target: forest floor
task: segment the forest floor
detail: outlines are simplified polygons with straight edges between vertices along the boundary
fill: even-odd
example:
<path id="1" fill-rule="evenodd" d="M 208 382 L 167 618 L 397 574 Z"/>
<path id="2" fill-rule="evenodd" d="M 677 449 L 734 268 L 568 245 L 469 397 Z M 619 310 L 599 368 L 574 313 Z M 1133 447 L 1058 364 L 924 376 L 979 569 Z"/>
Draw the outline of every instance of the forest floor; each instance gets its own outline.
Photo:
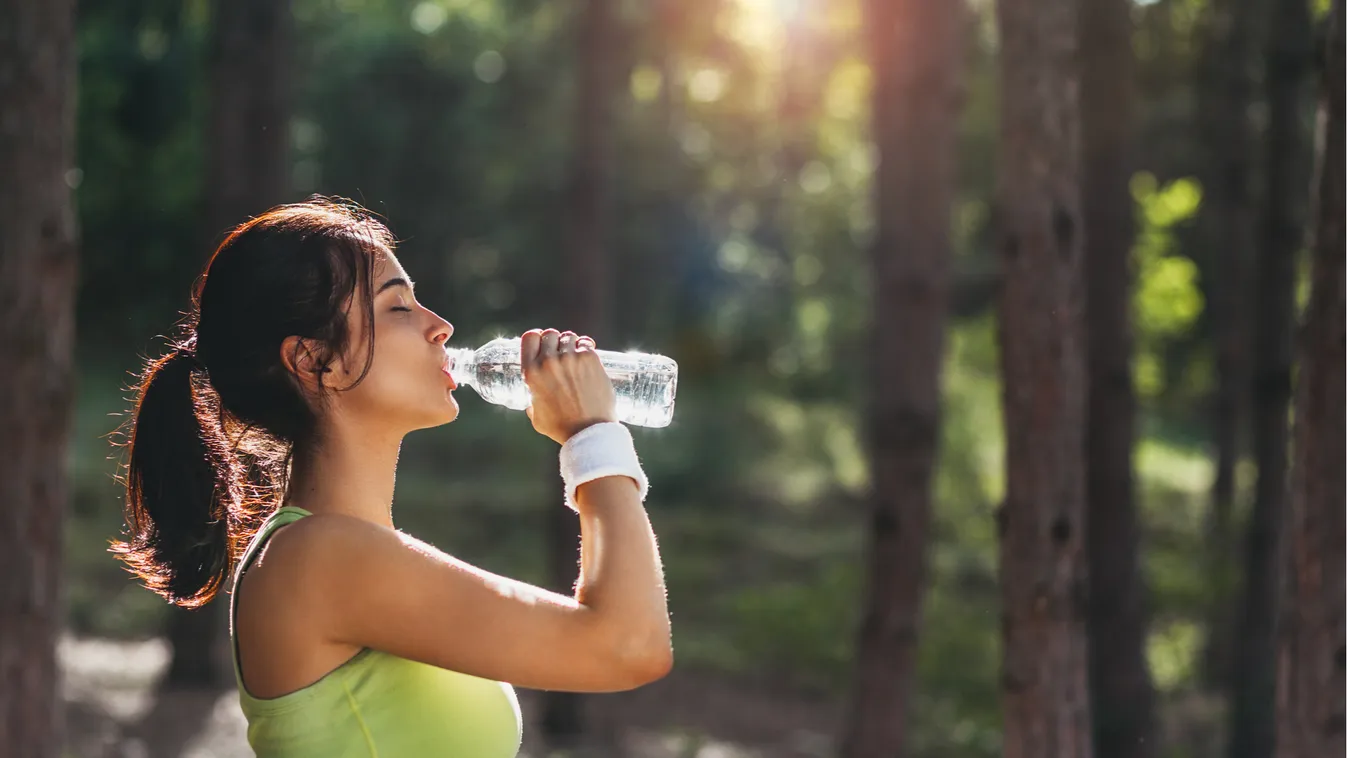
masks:
<path id="1" fill-rule="evenodd" d="M 765 687 L 755 687 L 714 676 L 678 669 L 665 680 L 630 693 L 587 697 L 587 716 L 593 737 L 592 743 L 569 752 L 548 752 L 540 742 L 537 718 L 540 708 L 538 692 L 518 691 L 526 723 L 521 758 L 795 758 L 820 758 L 831 755 L 840 713 L 837 704 Z M 246 758 L 253 755 L 245 740 L 245 724 L 234 689 L 156 692 L 156 686 L 168 662 L 168 646 L 162 639 L 129 642 L 67 637 L 59 645 L 68 738 L 66 755 L 70 758 Z"/>

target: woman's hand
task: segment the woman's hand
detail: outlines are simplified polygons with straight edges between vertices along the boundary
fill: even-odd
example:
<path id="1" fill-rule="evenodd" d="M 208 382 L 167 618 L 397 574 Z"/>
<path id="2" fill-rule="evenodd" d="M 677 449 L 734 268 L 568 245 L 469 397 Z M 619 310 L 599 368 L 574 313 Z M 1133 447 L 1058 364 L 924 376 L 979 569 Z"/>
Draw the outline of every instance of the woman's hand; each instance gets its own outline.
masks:
<path id="1" fill-rule="evenodd" d="M 532 396 L 532 404 L 525 410 L 538 432 L 562 444 L 576 433 L 593 424 L 616 420 L 615 391 L 595 351 L 595 342 L 590 338 L 552 329 L 540 330 L 534 329 L 523 334 L 521 340 L 521 364 L 525 380 Z"/>

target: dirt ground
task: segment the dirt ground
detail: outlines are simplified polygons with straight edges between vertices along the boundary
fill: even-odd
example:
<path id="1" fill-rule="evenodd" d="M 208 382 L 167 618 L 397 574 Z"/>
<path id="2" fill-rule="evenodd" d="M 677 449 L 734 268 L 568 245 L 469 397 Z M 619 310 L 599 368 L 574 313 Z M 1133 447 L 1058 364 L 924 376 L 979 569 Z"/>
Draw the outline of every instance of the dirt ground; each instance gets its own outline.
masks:
<path id="1" fill-rule="evenodd" d="M 526 721 L 522 758 L 818 758 L 832 755 L 839 713 L 836 705 L 692 672 L 676 671 L 661 682 L 630 693 L 587 697 L 587 714 L 594 742 L 569 752 L 548 751 L 539 741 L 537 692 L 518 692 Z M 175 691 L 156 698 L 155 687 L 168 661 L 168 648 L 164 641 L 125 642 L 66 638 L 60 644 L 69 756 L 76 758 L 247 758 L 253 755 L 245 741 L 245 725 L 234 690 Z"/>

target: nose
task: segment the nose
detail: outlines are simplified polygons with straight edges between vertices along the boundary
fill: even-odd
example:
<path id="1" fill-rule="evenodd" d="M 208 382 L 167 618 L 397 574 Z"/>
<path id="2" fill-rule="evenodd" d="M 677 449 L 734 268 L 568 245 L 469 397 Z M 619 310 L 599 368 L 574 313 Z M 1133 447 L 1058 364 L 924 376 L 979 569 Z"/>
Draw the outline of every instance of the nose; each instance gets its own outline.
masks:
<path id="1" fill-rule="evenodd" d="M 443 346 L 452 335 L 454 331 L 453 325 L 432 311 L 428 311 L 432 319 L 432 323 L 428 333 L 428 337 L 431 342 L 439 346 Z"/>

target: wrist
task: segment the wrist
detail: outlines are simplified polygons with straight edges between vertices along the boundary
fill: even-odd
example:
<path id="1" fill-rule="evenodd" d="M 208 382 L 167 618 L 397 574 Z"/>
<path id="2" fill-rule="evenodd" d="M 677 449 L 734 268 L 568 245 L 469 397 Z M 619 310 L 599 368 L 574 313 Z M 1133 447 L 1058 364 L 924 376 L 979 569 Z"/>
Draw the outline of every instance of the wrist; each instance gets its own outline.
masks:
<path id="1" fill-rule="evenodd" d="M 575 496 L 580 486 L 599 479 L 625 477 L 635 483 L 639 500 L 643 501 L 648 489 L 648 481 L 640 464 L 630 432 L 622 424 L 615 422 L 600 422 L 587 427 L 571 437 L 563 445 L 559 455 L 560 470 L 565 486 L 566 505 L 577 511 Z"/>
<path id="2" fill-rule="evenodd" d="M 588 429 L 597 425 L 605 423 L 614 423 L 614 419 L 600 418 L 591 418 L 574 424 L 564 430 L 562 439 L 558 441 L 563 445 L 571 439 Z"/>
<path id="3" fill-rule="evenodd" d="M 629 495 L 641 496 L 640 483 L 635 479 L 626 475 L 613 475 L 592 480 L 579 485 L 575 491 L 572 506 L 579 513 L 594 512 L 602 510 L 603 505 L 620 502 L 626 505 L 624 498 Z"/>

